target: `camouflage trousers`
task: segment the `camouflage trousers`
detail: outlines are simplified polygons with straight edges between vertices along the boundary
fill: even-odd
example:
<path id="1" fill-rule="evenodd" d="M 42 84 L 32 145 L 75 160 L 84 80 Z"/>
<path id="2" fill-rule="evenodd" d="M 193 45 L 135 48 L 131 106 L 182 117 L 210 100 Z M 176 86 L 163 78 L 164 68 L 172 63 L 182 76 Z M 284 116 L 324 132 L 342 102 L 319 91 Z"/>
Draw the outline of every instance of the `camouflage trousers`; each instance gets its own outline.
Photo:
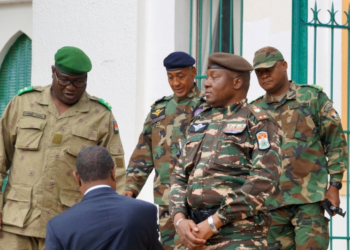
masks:
<path id="1" fill-rule="evenodd" d="M 285 249 L 283 250 L 299 249 L 297 250 L 316 249 L 322 250 L 328 248 L 329 240 L 328 219 L 324 217 L 324 211 L 318 202 L 317 203 L 293 205 L 282 207 L 271 211 L 272 217 L 272 222 L 268 237 L 268 245 L 270 250 Z"/>
<path id="2" fill-rule="evenodd" d="M 165 250 L 169 250 L 178 249 L 178 250 L 183 249 L 179 246 L 181 248 L 174 248 L 176 242 L 178 246 L 182 244 L 179 240 L 179 239 L 175 242 L 174 241 L 174 237 L 176 233 L 176 231 L 173 222 L 169 213 L 169 207 L 167 206 L 159 206 L 159 228 L 161 239 L 162 245 Z"/>
<path id="3" fill-rule="evenodd" d="M 11 233 L 0 230 L 0 250 L 10 250 L 14 249 L 19 250 L 45 250 L 45 240 L 44 238 L 40 238 L 24 236 Z"/>

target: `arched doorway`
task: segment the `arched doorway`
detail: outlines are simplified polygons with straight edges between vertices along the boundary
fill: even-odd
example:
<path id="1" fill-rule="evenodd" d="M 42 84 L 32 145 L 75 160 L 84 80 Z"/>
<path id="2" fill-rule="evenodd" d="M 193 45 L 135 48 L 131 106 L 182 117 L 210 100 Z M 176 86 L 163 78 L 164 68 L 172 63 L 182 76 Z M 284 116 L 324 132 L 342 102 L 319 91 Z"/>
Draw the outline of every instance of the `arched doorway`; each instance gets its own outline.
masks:
<path id="1" fill-rule="evenodd" d="M 26 34 L 22 34 L 15 42 L 11 47 L 5 57 L 0 69 L 0 114 L 2 114 L 10 100 L 17 94 L 18 90 L 27 86 L 31 86 L 31 59 L 32 55 L 31 40 Z M 2 191 L 4 191 L 7 181 L 7 177 L 3 184 Z"/>

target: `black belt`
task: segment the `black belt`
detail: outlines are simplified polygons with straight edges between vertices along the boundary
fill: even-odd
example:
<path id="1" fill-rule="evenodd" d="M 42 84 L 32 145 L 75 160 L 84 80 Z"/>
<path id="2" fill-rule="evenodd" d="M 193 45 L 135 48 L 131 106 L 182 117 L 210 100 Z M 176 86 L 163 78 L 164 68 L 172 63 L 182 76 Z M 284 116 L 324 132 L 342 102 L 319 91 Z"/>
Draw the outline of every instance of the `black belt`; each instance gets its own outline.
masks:
<path id="1" fill-rule="evenodd" d="M 220 207 L 221 206 L 217 206 L 209 209 L 203 209 L 193 210 L 192 208 L 188 208 L 188 214 L 191 220 L 192 220 L 197 224 L 205 220 L 212 215 L 216 213 L 216 212 Z"/>

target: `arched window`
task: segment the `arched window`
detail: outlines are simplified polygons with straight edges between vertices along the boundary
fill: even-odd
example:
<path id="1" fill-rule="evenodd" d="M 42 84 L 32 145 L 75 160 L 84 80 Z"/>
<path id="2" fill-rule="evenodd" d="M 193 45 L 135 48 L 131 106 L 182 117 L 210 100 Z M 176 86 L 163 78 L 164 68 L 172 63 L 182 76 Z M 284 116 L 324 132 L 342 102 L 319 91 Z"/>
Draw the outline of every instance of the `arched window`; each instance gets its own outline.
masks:
<path id="1" fill-rule="evenodd" d="M 17 94 L 18 90 L 27 86 L 31 86 L 31 57 L 32 53 L 31 44 L 31 39 L 23 33 L 15 42 L 11 47 L 8 52 L 1 66 L 0 71 L 0 114 L 2 114 L 10 100 Z M 7 177 L 4 181 L 2 191 L 4 191 L 7 181 Z"/>
<path id="2" fill-rule="evenodd" d="M 31 43 L 31 39 L 23 33 L 15 42 L 11 47 L 8 52 L 1 66 L 0 71 L 0 114 L 2 114 L 10 100 L 17 94 L 18 90 L 27 86 L 31 86 L 31 50 L 32 52 Z"/>

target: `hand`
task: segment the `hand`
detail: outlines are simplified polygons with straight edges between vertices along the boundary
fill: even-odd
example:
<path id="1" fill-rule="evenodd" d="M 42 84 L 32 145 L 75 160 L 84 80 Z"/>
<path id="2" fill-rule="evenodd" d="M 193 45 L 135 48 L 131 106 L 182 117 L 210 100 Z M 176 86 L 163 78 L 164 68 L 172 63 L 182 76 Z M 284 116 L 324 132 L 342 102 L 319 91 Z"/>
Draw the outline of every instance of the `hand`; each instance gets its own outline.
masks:
<path id="1" fill-rule="evenodd" d="M 205 245 L 206 240 L 195 237 L 193 233 L 199 231 L 196 224 L 191 220 L 190 220 L 184 219 L 186 220 L 181 221 L 178 226 L 177 231 L 180 237 L 181 243 L 191 250 L 200 250 L 204 248 L 204 243 Z"/>
<path id="2" fill-rule="evenodd" d="M 330 185 L 326 193 L 325 199 L 327 199 L 331 202 L 333 206 L 338 207 L 340 206 L 340 202 L 339 191 L 335 186 Z M 333 214 L 334 217 L 335 213 L 335 211 Z"/>
<path id="3" fill-rule="evenodd" d="M 198 231 L 194 231 L 192 232 L 195 237 L 198 238 L 207 240 L 208 239 L 213 236 L 213 233 L 209 225 L 208 220 L 205 220 L 198 224 L 197 225 L 198 229 L 199 229 Z"/>
<path id="4" fill-rule="evenodd" d="M 124 195 L 127 196 L 132 197 L 132 199 L 134 195 L 133 192 L 129 191 L 124 191 Z"/>

